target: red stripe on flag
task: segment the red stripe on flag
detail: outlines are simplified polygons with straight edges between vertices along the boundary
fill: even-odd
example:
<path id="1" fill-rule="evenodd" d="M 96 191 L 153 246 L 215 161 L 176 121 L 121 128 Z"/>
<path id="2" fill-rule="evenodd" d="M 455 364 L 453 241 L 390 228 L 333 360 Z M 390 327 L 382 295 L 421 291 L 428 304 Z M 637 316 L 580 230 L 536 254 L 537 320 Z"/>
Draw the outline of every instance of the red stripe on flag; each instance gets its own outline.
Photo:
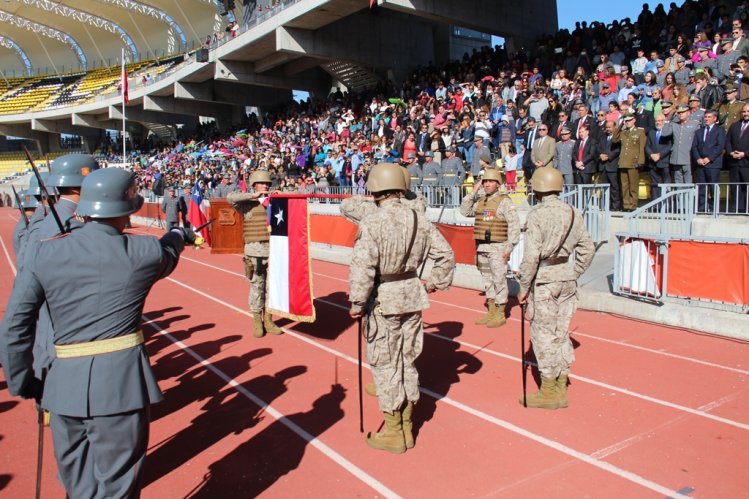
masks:
<path id="1" fill-rule="evenodd" d="M 288 206 L 289 286 L 289 313 L 298 316 L 314 316 L 312 298 L 308 224 L 307 215 L 307 199 L 288 199 Z"/>

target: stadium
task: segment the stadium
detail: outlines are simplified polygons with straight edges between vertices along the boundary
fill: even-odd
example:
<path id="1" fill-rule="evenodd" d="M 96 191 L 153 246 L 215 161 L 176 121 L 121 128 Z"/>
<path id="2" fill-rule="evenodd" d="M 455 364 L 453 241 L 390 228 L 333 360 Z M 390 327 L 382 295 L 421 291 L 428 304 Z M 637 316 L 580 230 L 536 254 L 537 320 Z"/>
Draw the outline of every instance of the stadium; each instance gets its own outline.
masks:
<path id="1" fill-rule="evenodd" d="M 663 497 L 738 496 L 749 484 L 742 472 L 748 406 L 749 248 L 749 138 L 743 138 L 749 118 L 749 11 L 744 2 L 691 1 L 631 7 L 630 17 L 606 24 L 582 17 L 575 30 L 559 29 L 556 1 L 418 0 L 6 0 L 0 3 L 0 230 L 3 315 L 24 266 L 13 237 L 27 215 L 21 210 L 39 176 L 48 179 L 71 154 L 91 155 L 101 167 L 131 170 L 145 203 L 132 213 L 127 234 L 160 237 L 174 227 L 195 228 L 202 243 L 184 251 L 174 272 L 153 287 L 140 317 L 144 347 L 165 400 L 150 407 L 150 434 L 139 486 L 144 497 L 348 497 L 358 495 L 394 497 L 643 496 Z M 452 249 L 456 265 L 451 287 L 429 295 L 429 307 L 423 310 L 424 347 L 415 363 L 420 380 L 412 424 L 417 445 L 398 455 L 370 450 L 358 425 L 377 431 L 382 419 L 376 396 L 362 399 L 361 327 L 351 315 L 349 269 L 361 234 L 342 203 L 369 195 L 369 174 L 381 163 L 401 164 L 412 195 L 424 203 L 424 214 Z M 568 330 L 575 362 L 563 411 L 537 411 L 517 402 L 545 381 L 530 340 L 532 320 L 520 303 L 525 233 L 507 254 L 507 305 L 499 329 L 473 321 L 491 309 L 473 214 L 466 216 L 466 199 L 478 197 L 493 175 L 523 226 L 544 201 L 533 172 L 555 169 L 564 181 L 558 198 L 580 216 L 596 251 L 577 283 L 575 313 Z M 283 202 L 304 201 L 306 245 L 286 252 L 287 265 L 308 261 L 310 318 L 288 309 L 300 289 L 281 284 L 287 314 L 277 322 L 284 334 L 253 337 L 257 316 L 248 306 L 247 227 L 230 193 L 252 194 L 259 171 Z M 0 496 L 65 497 L 50 429 L 38 427 L 35 403 L 12 396 L 6 371 L 0 379 Z M 364 383 L 376 376 L 365 358 Z M 269 277 L 268 294 L 280 286 Z"/>

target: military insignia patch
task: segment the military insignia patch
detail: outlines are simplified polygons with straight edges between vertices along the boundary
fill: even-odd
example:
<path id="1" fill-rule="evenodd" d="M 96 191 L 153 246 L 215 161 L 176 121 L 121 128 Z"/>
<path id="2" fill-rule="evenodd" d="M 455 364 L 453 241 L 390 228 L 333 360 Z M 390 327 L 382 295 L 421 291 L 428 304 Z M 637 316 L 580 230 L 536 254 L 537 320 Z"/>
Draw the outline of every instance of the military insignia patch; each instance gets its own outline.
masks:
<path id="1" fill-rule="evenodd" d="M 483 219 L 486 221 L 493 220 L 495 217 L 495 211 L 491 210 L 484 210 L 483 213 Z"/>

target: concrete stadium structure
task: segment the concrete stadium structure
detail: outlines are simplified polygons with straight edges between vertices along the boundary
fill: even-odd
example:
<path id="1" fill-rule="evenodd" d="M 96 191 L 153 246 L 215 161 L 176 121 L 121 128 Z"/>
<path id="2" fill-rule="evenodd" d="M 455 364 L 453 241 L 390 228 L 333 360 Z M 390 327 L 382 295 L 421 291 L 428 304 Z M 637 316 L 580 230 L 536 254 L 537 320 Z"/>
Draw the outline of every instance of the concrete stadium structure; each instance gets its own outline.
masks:
<path id="1" fill-rule="evenodd" d="M 191 123 L 198 116 L 214 117 L 221 128 L 228 128 L 244 119 L 245 106 L 272 107 L 290 101 L 293 90 L 303 90 L 315 95 L 326 95 L 338 82 L 355 91 L 387 78 L 398 82 L 418 65 L 445 64 L 460 43 L 455 37 L 455 26 L 504 37 L 509 50 L 531 45 L 537 36 L 558 29 L 555 0 L 510 1 L 478 0 L 378 0 L 373 10 L 365 0 L 283 0 L 265 8 L 257 1 L 240 2 L 226 15 L 227 3 L 216 0 L 151 0 L 147 3 L 130 0 L 17 0 L 0 4 L 0 20 L 4 34 L 13 44 L 0 44 L 0 65 L 5 73 L 34 73 L 34 68 L 53 66 L 55 73 L 85 68 L 117 66 L 123 46 L 128 62 L 182 52 L 191 55 L 148 85 L 131 84 L 127 115 L 129 132 L 136 134 L 180 123 Z M 41 152 L 55 151 L 58 134 L 81 135 L 87 148 L 93 148 L 101 130 L 121 128 L 122 108 L 119 95 L 113 91 L 99 95 L 85 104 L 21 114 L 0 115 L 0 134 L 37 140 Z M 206 62 L 199 62 L 201 39 L 223 30 L 227 19 L 237 19 L 239 28 L 235 37 L 226 36 L 210 46 Z"/>

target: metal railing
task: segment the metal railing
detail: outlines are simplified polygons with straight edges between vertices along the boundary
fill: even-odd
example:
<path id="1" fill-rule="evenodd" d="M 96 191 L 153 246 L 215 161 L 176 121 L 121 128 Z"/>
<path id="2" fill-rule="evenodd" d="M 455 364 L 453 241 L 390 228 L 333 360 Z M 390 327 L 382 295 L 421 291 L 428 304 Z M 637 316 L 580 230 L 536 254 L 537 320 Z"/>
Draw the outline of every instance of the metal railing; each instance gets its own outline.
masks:
<path id="1" fill-rule="evenodd" d="M 705 304 L 710 303 L 717 303 L 729 309 L 744 312 L 749 308 L 748 304 L 709 299 L 702 297 L 675 295 L 669 288 L 669 270 L 670 260 L 669 256 L 672 242 L 679 241 L 691 241 L 704 243 L 749 245 L 749 239 L 669 234 L 646 234 L 634 232 L 620 232 L 615 235 L 618 240 L 614 257 L 614 264 L 612 290 L 614 294 L 663 304 L 666 298 L 676 301 Z M 694 272 L 691 278 L 698 280 L 704 278 L 702 273 Z"/>
<path id="2" fill-rule="evenodd" d="M 730 182 L 726 183 L 668 184 L 658 184 L 664 193 L 687 189 L 696 189 L 695 204 L 694 210 L 696 214 L 708 214 L 716 218 L 720 215 L 749 215 L 749 183 L 742 183 Z"/>
<path id="3" fill-rule="evenodd" d="M 577 185 L 564 186 L 568 191 L 561 194 L 560 198 L 580 211 L 585 222 L 586 228 L 594 242 L 598 244 L 608 241 L 609 237 L 610 223 L 610 198 L 609 194 L 610 188 L 610 184 L 581 184 Z"/>
<path id="4" fill-rule="evenodd" d="M 624 214 L 624 219 L 629 221 L 629 231 L 633 233 L 662 234 L 669 234 L 683 236 L 691 234 L 692 225 L 695 215 L 695 207 L 696 187 L 686 187 L 668 192 L 630 213 Z"/>

